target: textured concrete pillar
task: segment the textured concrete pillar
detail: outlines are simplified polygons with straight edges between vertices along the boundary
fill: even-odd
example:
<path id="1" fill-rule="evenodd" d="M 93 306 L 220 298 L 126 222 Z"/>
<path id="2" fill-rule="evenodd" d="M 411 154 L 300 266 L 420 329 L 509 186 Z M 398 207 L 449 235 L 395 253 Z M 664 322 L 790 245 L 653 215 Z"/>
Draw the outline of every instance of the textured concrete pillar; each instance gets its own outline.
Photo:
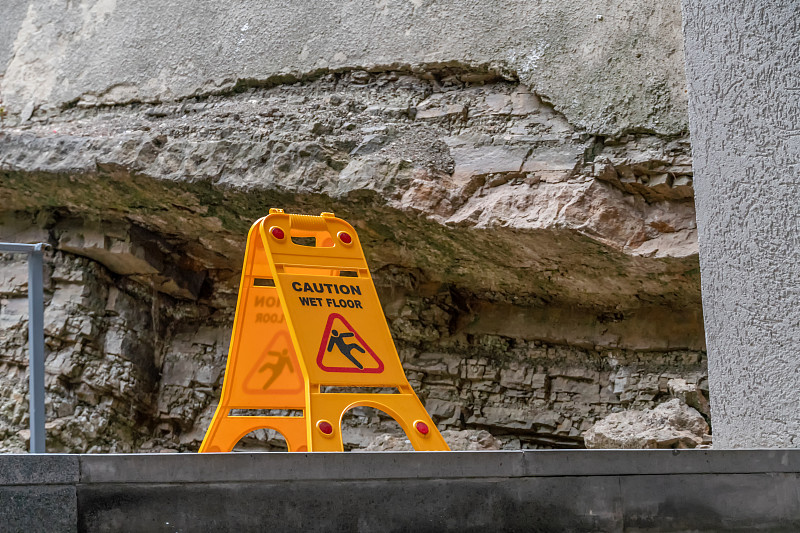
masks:
<path id="1" fill-rule="evenodd" d="M 685 46 L 699 235 L 703 298 L 709 359 L 709 375 L 715 448 L 774 447 L 800 447 L 800 9 L 797 2 L 746 0 L 683 0 Z"/>

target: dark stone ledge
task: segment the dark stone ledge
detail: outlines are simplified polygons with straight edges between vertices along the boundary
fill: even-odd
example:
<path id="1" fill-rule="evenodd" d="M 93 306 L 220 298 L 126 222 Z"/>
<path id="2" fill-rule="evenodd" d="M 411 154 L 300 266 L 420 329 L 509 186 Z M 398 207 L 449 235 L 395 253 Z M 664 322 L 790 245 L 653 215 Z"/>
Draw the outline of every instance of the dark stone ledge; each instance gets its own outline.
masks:
<path id="1" fill-rule="evenodd" d="M 0 455 L 0 512 L 4 518 L 4 531 L 174 531 L 178 530 L 251 531 L 467 531 L 491 529 L 502 531 L 560 530 L 635 531 L 800 530 L 800 450 L 651 450 L 555 451 L 517 452 L 426 452 L 317 454 L 285 453 L 94 455 Z"/>

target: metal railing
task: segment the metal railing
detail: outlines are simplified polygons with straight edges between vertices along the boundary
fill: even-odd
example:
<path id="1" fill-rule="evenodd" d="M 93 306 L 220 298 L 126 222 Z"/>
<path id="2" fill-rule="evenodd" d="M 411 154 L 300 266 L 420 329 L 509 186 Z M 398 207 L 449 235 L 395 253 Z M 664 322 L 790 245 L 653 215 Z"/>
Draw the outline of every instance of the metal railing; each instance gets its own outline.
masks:
<path id="1" fill-rule="evenodd" d="M 50 246 L 45 243 L 30 244 L 8 243 L 0 243 L 0 252 L 28 254 L 28 294 L 29 314 L 28 329 L 29 351 L 29 389 L 30 453 L 45 453 L 44 369 L 44 335 L 43 252 Z"/>

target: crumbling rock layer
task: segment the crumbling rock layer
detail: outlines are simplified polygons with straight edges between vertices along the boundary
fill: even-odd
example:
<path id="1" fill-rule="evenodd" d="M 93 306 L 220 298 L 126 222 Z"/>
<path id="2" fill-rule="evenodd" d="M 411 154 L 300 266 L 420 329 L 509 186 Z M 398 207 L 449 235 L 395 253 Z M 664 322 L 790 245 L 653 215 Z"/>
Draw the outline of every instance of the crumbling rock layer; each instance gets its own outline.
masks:
<path id="1" fill-rule="evenodd" d="M 138 102 L 158 103 L 229 92 L 253 85 L 270 86 L 305 80 L 310 77 L 363 69 L 369 71 L 410 70 L 424 75 L 436 67 L 459 67 L 467 71 L 468 81 L 477 81 L 488 71 L 518 80 L 545 96 L 573 124 L 588 131 L 617 134 L 629 131 L 646 131 L 675 136 L 687 130 L 680 4 L 655 0 L 632 0 L 628 2 L 563 2 L 559 0 L 484 2 L 393 1 L 349 0 L 311 1 L 243 0 L 231 5 L 205 0 L 119 2 L 112 0 L 5 0 L 0 35 L 0 95 L 12 118 L 57 113 L 66 106 L 106 106 Z"/>
<path id="2" fill-rule="evenodd" d="M 575 128 L 525 85 L 491 75 L 476 80 L 460 70 L 427 73 L 353 71 L 296 83 L 164 104 L 69 109 L 56 116 L 4 128 L 0 134 L 2 240 L 51 242 L 55 250 L 47 259 L 48 445 L 58 451 L 196 450 L 219 397 L 247 228 L 272 206 L 303 214 L 331 210 L 357 227 L 408 376 L 441 429 L 488 430 L 507 447 L 582 447 L 583 433 L 597 419 L 620 409 L 650 407 L 669 396 L 667 381 L 677 379 L 705 388 L 705 362 L 688 139 L 641 133 L 612 137 Z M 22 449 L 26 435 L 25 269 L 23 259 L 3 257 L 0 309 L 3 377 L 0 423 L 3 449 Z M 366 447 L 377 432 L 398 432 L 378 417 L 349 413 L 347 447 Z M 250 446 L 281 447 L 276 435 L 262 430 L 244 440 Z"/>

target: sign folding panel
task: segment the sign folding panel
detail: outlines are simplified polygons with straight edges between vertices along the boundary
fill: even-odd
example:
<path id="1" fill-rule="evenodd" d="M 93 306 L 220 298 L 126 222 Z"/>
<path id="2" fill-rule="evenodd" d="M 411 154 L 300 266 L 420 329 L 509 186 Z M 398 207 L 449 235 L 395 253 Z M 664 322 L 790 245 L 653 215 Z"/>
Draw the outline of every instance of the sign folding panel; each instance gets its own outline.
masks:
<path id="1" fill-rule="evenodd" d="M 290 451 L 342 451 L 341 420 L 344 413 L 355 406 L 376 407 L 396 419 L 416 450 L 448 450 L 448 447 L 406 379 L 368 269 L 355 228 L 328 212 L 319 216 L 291 215 L 272 208 L 268 216 L 256 221 L 249 232 L 230 349 L 220 402 L 199 452 L 229 452 L 242 437 L 255 429 L 270 428 L 282 433 Z M 294 411 L 301 416 L 230 416 L 231 409 Z M 322 391 L 326 387 L 346 387 L 357 392 L 339 393 Z M 370 392 L 374 387 L 395 390 L 394 394 Z"/>

